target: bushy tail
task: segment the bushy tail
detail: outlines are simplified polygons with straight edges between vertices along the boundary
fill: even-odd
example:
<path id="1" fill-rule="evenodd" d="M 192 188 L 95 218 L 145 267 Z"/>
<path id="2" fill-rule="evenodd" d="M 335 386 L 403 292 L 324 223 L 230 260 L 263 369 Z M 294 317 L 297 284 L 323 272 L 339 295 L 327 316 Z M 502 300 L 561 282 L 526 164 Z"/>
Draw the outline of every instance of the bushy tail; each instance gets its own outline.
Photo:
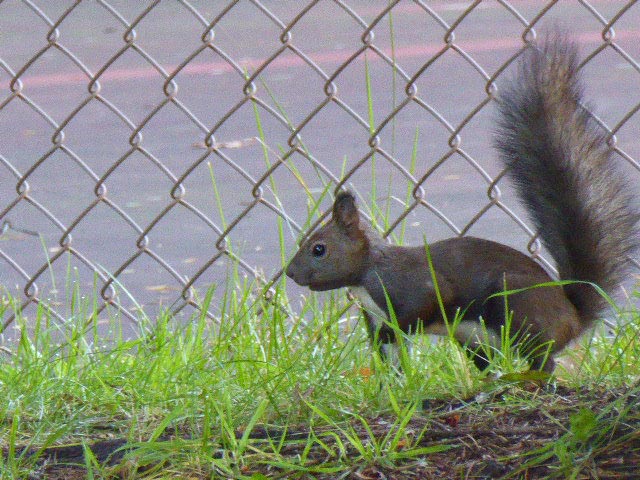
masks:
<path id="1" fill-rule="evenodd" d="M 496 145 L 523 201 L 528 210 L 544 244 L 556 261 L 561 279 L 593 282 L 610 294 L 626 277 L 629 257 L 638 247 L 638 214 L 634 206 L 634 199 L 613 160 L 607 142 L 607 133 L 582 105 L 582 85 L 578 70 L 577 49 L 560 34 L 548 36 L 539 48 L 530 47 L 524 54 L 517 77 L 500 96 Z M 583 284 L 572 284 L 565 287 L 566 294 L 577 310 L 585 327 L 602 312 L 605 301 L 594 288 Z"/>

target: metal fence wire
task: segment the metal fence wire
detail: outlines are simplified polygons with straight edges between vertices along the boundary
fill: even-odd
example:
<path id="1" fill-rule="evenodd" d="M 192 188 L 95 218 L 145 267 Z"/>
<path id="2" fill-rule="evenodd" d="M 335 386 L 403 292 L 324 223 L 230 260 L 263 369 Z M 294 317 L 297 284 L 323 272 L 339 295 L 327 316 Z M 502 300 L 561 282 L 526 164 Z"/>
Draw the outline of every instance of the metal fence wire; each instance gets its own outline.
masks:
<path id="1" fill-rule="evenodd" d="M 364 211 L 388 238 L 418 241 L 470 234 L 507 243 L 545 259 L 522 211 L 502 177 L 491 144 L 495 97 L 501 82 L 512 74 L 514 61 L 540 31 L 561 24 L 580 45 L 583 72 L 596 114 L 611 134 L 611 149 L 620 157 L 624 174 L 640 179 L 637 111 L 640 107 L 640 10 L 635 1 L 408 1 L 318 0 L 309 2 L 242 0 L 222 2 L 175 0 L 135 1 L 78 0 L 68 1 L 3 0 L 0 6 L 0 285 L 3 289 L 2 342 L 15 338 L 15 311 L 6 301 L 9 292 L 28 319 L 43 307 L 62 323 L 68 319 L 74 292 L 98 298 L 98 313 L 115 312 L 134 323 L 141 307 L 153 310 L 158 304 L 186 316 L 200 307 L 203 293 L 210 285 L 223 285 L 234 267 L 266 286 L 282 277 L 283 256 L 292 255 L 297 239 L 320 222 L 336 186 L 347 185 L 358 194 Z"/>

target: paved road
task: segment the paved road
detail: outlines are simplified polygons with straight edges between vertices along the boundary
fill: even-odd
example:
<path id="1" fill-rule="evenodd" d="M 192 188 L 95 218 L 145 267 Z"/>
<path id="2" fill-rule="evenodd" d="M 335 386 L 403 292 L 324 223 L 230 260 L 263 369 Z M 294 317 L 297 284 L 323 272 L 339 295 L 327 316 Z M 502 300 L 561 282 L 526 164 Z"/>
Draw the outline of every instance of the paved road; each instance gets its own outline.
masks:
<path id="1" fill-rule="evenodd" d="M 163 1 L 142 18 L 126 44 L 122 22 L 97 2 L 82 1 L 60 24 L 47 43 L 47 22 L 19 1 L 0 1 L 0 211 L 11 225 L 0 238 L 0 249 L 15 265 L 0 257 L 0 283 L 13 293 L 24 288 L 25 276 L 36 275 L 59 250 L 62 233 L 86 213 L 72 230 L 73 247 L 94 264 L 117 277 L 142 305 L 171 304 L 180 292 L 177 281 L 156 258 L 164 260 L 178 275 L 192 279 L 215 253 L 219 234 L 192 209 L 196 209 L 221 229 L 252 205 L 252 185 L 281 154 L 289 151 L 290 130 L 264 108 L 253 108 L 242 91 L 244 80 L 225 55 L 251 75 L 282 48 L 282 24 L 290 24 L 301 10 L 302 2 L 264 2 L 273 18 L 246 0 L 233 7 L 215 27 L 210 48 L 202 49 L 203 22 L 179 2 Z M 515 15 L 496 2 L 485 2 L 465 16 L 455 29 L 455 43 L 463 53 L 448 50 L 417 79 L 418 96 L 441 116 L 442 122 L 415 102 L 400 110 L 379 134 L 381 147 L 408 170 L 416 148 L 415 172 L 425 172 L 448 154 L 450 130 L 458 128 L 464 155 L 454 154 L 423 184 L 428 201 L 461 229 L 487 204 L 487 181 L 473 163 L 490 177 L 499 173 L 491 146 L 492 104 L 469 116 L 486 98 L 486 82 L 519 50 L 522 27 Z M 378 126 L 404 101 L 406 82 L 373 50 L 342 67 L 362 45 L 363 28 L 345 9 L 327 0 L 312 7 L 289 31 L 291 48 L 274 57 L 254 83 L 256 97 L 300 130 L 305 149 L 337 177 L 370 154 L 368 121 Z M 603 121 L 613 127 L 638 103 L 638 67 L 624 57 L 640 59 L 640 7 L 631 7 L 615 25 L 617 52 L 609 47 L 585 66 L 589 95 Z M 442 51 L 444 30 L 439 21 L 452 25 L 464 12 L 469 2 L 430 2 L 434 17 L 411 2 L 402 2 L 374 28 L 374 45 L 393 57 L 409 77 Z M 265 199 L 283 207 L 292 220 L 303 226 L 308 206 L 304 187 L 317 196 L 329 178 L 297 152 L 264 183 Z M 281 268 L 276 214 L 261 204 L 236 225 L 230 236 L 234 251 L 269 277 Z M 396 219 L 408 190 L 405 176 L 379 153 L 348 181 L 367 203 L 373 195 Z M 565 25 L 587 55 L 602 45 L 598 18 L 577 2 L 561 1 L 545 15 L 539 26 Z M 41 295 L 64 305 L 65 279 L 76 275 L 86 292 L 94 282 L 92 273 L 79 259 L 62 257 L 38 277 Z M 493 207 L 468 232 L 526 248 L 526 236 L 502 210 Z M 407 241 L 434 240 L 453 234 L 439 218 L 421 207 L 408 217 Z M 636 120 L 634 116 L 618 131 L 619 146 L 631 157 L 640 158 Z M 194 284 L 201 290 L 223 279 L 230 263 L 217 260 Z M 31 203 L 16 200 L 17 173 L 27 175 L 31 198 L 45 207 L 59 225 Z M 364 21 L 371 22 L 387 2 L 347 2 Z M 121 2 L 110 3 L 130 23 L 152 2 Z M 192 2 L 206 23 L 222 12 L 223 2 Z M 608 20 L 626 3 L 619 1 L 591 1 L 595 9 Z M 42 2 L 42 13 L 55 21 L 73 2 Z M 512 3 L 528 21 L 540 10 L 541 2 L 524 0 Z M 187 206 L 172 204 L 171 187 L 188 171 L 183 181 Z M 144 254 L 134 260 L 139 229 L 147 229 L 151 256 Z M 333 81 L 338 102 L 326 103 L 325 78 L 340 70 Z M 223 155 L 207 154 L 203 143 L 211 129 Z M 27 64 L 20 77 L 23 98 L 12 96 L 9 81 Z M 284 224 L 287 254 L 293 252 L 297 231 Z M 90 94 L 88 76 L 101 71 L 105 69 Z M 162 74 L 175 72 L 175 92 Z M 507 204 L 521 214 L 503 185 Z M 634 182 L 638 171 L 628 169 Z M 266 148 L 255 138 L 263 135 Z M 222 215 L 215 195 L 222 199 Z M 54 135 L 58 126 L 65 136 Z"/>

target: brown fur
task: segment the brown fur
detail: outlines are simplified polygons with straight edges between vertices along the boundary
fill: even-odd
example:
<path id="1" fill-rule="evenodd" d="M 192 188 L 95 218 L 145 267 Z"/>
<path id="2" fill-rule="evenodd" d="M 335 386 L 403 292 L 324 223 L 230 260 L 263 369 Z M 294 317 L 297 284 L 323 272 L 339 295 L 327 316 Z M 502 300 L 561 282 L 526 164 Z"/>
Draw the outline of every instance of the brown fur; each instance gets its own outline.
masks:
<path id="1" fill-rule="evenodd" d="M 387 244 L 368 228 L 353 220 L 358 214 L 352 194 L 343 192 L 338 195 L 332 220 L 309 238 L 289 264 L 287 274 L 297 283 L 313 290 L 325 290 L 343 287 L 364 287 L 377 306 L 386 313 L 387 297 L 390 301 L 400 329 L 406 333 L 415 333 L 420 327 L 425 331 L 435 331 L 445 324 L 440 311 L 424 246 L 404 247 Z M 534 286 L 552 280 L 541 266 L 525 255 L 505 245 L 472 237 L 445 239 L 430 245 L 430 251 L 441 296 L 449 320 L 453 318 L 457 309 L 466 309 L 465 318 L 483 318 L 488 329 L 498 334 L 505 321 L 504 299 L 500 296 L 488 299 L 492 295 L 503 291 L 505 285 L 509 290 Z M 509 308 L 515 312 L 512 325 L 513 332 L 526 328 L 530 336 L 537 336 L 536 345 L 554 340 L 556 351 L 581 332 L 582 326 L 575 309 L 560 287 L 548 287 L 524 291 L 508 297 Z M 382 344 L 395 342 L 394 331 L 365 311 L 371 338 L 377 337 Z M 317 259 L 312 252 L 314 246 L 324 244 L 326 255 Z M 480 366 L 484 366 L 483 358 L 473 357 Z M 345 216 L 350 219 L 348 225 L 344 222 Z"/>
<path id="2" fill-rule="evenodd" d="M 633 208 L 629 189 L 616 177 L 605 134 L 588 112 L 583 109 L 575 48 L 557 35 L 547 41 L 541 50 L 530 48 L 523 58 L 519 77 L 507 88 L 501 98 L 497 146 L 544 243 L 557 263 L 561 279 L 598 284 L 609 294 L 625 276 L 627 255 L 637 249 L 638 214 Z M 488 330 L 497 335 L 505 321 L 504 289 L 526 289 L 508 296 L 508 307 L 513 313 L 512 332 L 527 332 L 532 349 L 551 341 L 553 354 L 587 329 L 602 311 L 606 303 L 593 286 L 583 283 L 527 289 L 552 280 L 542 267 L 526 255 L 499 243 L 470 237 L 446 239 L 429 246 L 435 274 L 447 317 L 451 320 L 458 309 L 465 312 L 465 321 L 483 319 Z M 401 330 L 407 333 L 415 332 L 421 326 L 426 331 L 442 333 L 444 324 L 424 246 L 402 247 L 388 244 L 362 222 L 352 193 L 340 192 L 336 197 L 331 221 L 310 237 L 291 261 L 285 273 L 297 283 L 317 291 L 354 286 L 365 311 L 371 338 L 386 344 L 395 342 L 394 331 L 379 318 L 381 312 L 388 317 L 387 303 L 389 299 Z M 533 355 L 533 368 L 542 368 L 542 357 Z M 481 369 L 487 362 L 476 354 L 473 359 Z M 549 372 L 555 364 L 550 359 L 544 367 Z M 478 339 L 466 338 L 469 345 L 476 345 Z"/>

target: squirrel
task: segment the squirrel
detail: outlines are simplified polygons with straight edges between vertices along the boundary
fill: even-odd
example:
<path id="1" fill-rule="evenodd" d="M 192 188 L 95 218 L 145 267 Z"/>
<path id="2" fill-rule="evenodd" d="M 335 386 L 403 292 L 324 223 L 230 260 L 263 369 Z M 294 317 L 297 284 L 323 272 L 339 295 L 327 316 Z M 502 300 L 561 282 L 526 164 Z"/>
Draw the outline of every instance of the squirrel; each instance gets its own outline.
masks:
<path id="1" fill-rule="evenodd" d="M 389 326 L 388 299 L 401 331 L 414 334 L 420 325 L 424 333 L 448 334 L 436 287 L 447 319 L 462 311 L 464 316 L 454 336 L 481 370 L 489 364 L 477 349 L 483 340 L 496 341 L 506 320 L 505 291 L 513 331 L 526 332 L 530 368 L 551 373 L 555 365 L 553 356 L 597 321 L 608 302 L 595 286 L 610 295 L 628 274 L 629 258 L 638 248 L 638 212 L 634 209 L 635 198 L 616 170 L 605 130 L 583 105 L 582 82 L 580 77 L 577 47 L 561 35 L 547 37 L 541 46 L 529 45 L 523 53 L 516 76 L 499 96 L 495 147 L 544 245 L 557 264 L 560 282 L 537 288 L 529 288 L 554 281 L 544 268 L 531 257 L 503 244 L 474 237 L 455 237 L 432 243 L 428 249 L 436 281 L 434 285 L 425 245 L 409 247 L 389 244 L 361 220 L 353 194 L 343 190 L 336 193 L 331 220 L 304 241 L 284 272 L 298 284 L 319 292 L 347 286 L 359 302 L 367 322 L 369 338 L 376 342 L 384 359 L 387 347 L 396 341 L 394 329 Z"/>

